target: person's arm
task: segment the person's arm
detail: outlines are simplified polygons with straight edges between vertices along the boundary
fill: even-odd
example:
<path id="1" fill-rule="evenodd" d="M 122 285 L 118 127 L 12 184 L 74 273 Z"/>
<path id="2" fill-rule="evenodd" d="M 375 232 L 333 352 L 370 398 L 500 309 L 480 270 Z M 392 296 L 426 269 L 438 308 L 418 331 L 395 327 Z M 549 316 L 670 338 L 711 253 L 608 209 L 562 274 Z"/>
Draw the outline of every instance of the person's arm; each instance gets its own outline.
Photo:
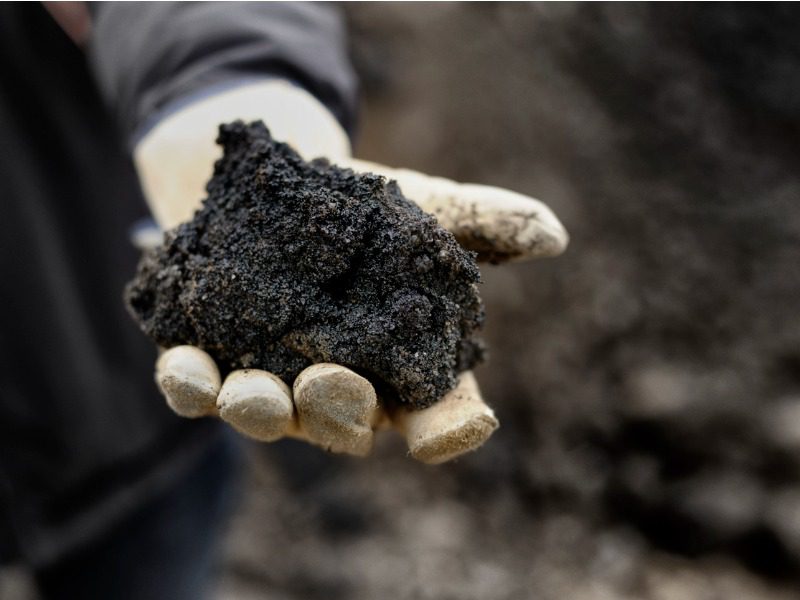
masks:
<path id="1" fill-rule="evenodd" d="M 347 56 L 344 26 L 338 10 L 325 3 L 285 2 L 100 2 L 88 4 L 91 15 L 91 32 L 86 48 L 101 92 L 117 116 L 131 148 L 153 126 L 181 106 L 203 96 L 245 83 L 271 78 L 285 80 L 305 90 L 324 105 L 347 132 L 352 133 L 356 108 L 356 79 Z"/>

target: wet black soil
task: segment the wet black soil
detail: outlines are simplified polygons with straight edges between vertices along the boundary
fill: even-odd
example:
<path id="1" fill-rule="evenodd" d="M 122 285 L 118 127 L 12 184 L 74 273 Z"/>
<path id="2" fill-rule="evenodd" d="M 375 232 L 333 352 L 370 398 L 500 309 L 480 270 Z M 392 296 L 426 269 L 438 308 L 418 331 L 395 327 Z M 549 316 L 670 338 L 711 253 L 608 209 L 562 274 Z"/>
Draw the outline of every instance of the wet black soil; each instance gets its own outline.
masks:
<path id="1" fill-rule="evenodd" d="M 259 368 L 275 373 L 289 383 L 311 363 L 332 362 L 348 366 L 370 377 L 383 393 L 418 408 L 432 404 L 455 385 L 456 374 L 479 363 L 483 353 L 476 333 L 483 321 L 483 307 L 477 292 L 479 274 L 474 255 L 460 247 L 453 236 L 403 196 L 396 184 L 374 174 L 357 174 L 319 159 L 307 164 L 287 145 L 273 141 L 263 123 L 221 125 L 218 142 L 225 150 L 207 187 L 208 196 L 192 220 L 166 233 L 163 245 L 146 254 L 126 292 L 127 305 L 144 332 L 162 347 L 191 343 L 210 353 L 224 371 L 240 368 Z"/>

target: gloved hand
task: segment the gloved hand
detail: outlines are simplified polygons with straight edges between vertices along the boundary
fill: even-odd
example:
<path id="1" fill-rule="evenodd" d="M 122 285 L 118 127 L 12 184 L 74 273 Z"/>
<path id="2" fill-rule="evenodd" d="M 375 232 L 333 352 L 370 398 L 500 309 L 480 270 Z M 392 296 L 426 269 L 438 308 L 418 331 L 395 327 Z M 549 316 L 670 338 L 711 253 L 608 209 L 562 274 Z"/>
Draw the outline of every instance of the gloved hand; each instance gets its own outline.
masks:
<path id="1" fill-rule="evenodd" d="M 326 108 L 310 94 L 283 81 L 271 80 L 242 86 L 199 101 L 164 119 L 139 142 L 133 155 L 151 211 L 162 229 L 169 229 L 191 218 L 204 196 L 204 188 L 220 152 L 214 142 L 220 122 L 264 120 L 275 139 L 289 143 L 307 160 L 322 156 L 334 163 L 361 172 L 370 171 L 397 180 L 404 194 L 448 228 L 463 246 L 477 252 L 480 260 L 526 259 L 561 254 L 568 242 L 567 233 L 550 209 L 539 201 L 507 190 L 481 185 L 463 184 L 407 170 L 395 169 L 351 158 L 347 136 Z M 314 364 L 299 375 L 291 389 L 275 375 L 254 369 L 234 371 L 222 383 L 218 369 L 209 355 L 196 347 L 182 346 L 164 351 L 157 362 L 156 380 L 170 407 L 182 417 L 217 415 L 245 435 L 268 442 L 287 436 L 298 437 L 332 451 L 365 456 L 371 449 L 375 429 L 393 426 L 405 435 L 412 456 L 426 463 L 440 463 L 480 446 L 499 425 L 491 409 L 484 403 L 472 373 L 461 374 L 458 386 L 432 407 L 414 412 L 400 408 L 387 416 L 370 382 L 345 367 L 331 364 Z"/>

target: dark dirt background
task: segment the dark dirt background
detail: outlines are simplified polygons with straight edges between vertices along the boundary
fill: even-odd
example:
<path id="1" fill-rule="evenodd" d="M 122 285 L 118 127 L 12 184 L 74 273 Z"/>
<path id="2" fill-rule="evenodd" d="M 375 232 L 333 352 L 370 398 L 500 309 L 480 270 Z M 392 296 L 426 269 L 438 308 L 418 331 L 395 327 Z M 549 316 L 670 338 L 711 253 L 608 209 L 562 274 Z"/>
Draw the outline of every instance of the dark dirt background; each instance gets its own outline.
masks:
<path id="1" fill-rule="evenodd" d="M 365 99 L 358 153 L 366 158 L 460 179 L 506 186 L 548 201 L 572 233 L 572 245 L 561 259 L 483 270 L 491 362 L 477 372 L 487 399 L 495 407 L 503 426 L 484 449 L 451 465 L 430 468 L 407 459 L 399 436 L 382 435 L 373 457 L 364 460 L 330 456 L 292 441 L 255 449 L 244 504 L 231 533 L 222 594 L 235 599 L 571 599 L 800 599 L 800 185 L 800 10 L 793 5 L 665 4 L 358 4 L 347 6 L 353 33 L 353 53 L 364 83 Z"/>
<path id="2" fill-rule="evenodd" d="M 399 438 L 385 435 L 371 460 L 330 457 L 290 442 L 261 451 L 230 548 L 226 588 L 248 598 L 509 598 L 794 598 L 800 582 L 800 180 L 800 9 L 789 5 L 499 4 L 350 5 L 353 51 L 366 94 L 357 154 L 366 158 L 464 180 L 510 187 L 548 201 L 572 233 L 572 245 L 561 259 L 483 270 L 491 361 L 477 373 L 487 396 L 503 425 L 485 449 L 452 465 L 430 469 L 405 458 Z"/>

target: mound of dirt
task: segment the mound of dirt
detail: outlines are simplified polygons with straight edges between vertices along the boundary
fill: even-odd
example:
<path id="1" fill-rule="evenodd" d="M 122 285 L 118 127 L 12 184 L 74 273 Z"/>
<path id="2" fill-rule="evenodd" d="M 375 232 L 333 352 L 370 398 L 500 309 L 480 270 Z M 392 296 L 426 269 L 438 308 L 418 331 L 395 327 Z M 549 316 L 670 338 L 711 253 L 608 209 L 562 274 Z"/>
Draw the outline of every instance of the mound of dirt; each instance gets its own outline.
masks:
<path id="1" fill-rule="evenodd" d="M 275 373 L 289 383 L 311 363 L 332 362 L 348 366 L 370 377 L 382 393 L 419 409 L 433 403 L 455 386 L 457 373 L 478 363 L 484 354 L 476 333 L 483 321 L 483 307 L 477 291 L 479 274 L 474 255 L 460 247 L 454 237 L 403 195 L 397 185 L 373 174 L 357 174 L 319 159 L 307 164 L 290 146 L 273 140 L 263 123 L 221 125 L 218 141 L 225 150 L 207 187 L 208 196 L 192 220 L 166 233 L 163 245 L 144 255 L 135 278 L 126 289 L 126 304 L 144 332 L 161 346 L 196 345 L 210 354 L 224 371 L 242 368 L 259 368 Z"/>

